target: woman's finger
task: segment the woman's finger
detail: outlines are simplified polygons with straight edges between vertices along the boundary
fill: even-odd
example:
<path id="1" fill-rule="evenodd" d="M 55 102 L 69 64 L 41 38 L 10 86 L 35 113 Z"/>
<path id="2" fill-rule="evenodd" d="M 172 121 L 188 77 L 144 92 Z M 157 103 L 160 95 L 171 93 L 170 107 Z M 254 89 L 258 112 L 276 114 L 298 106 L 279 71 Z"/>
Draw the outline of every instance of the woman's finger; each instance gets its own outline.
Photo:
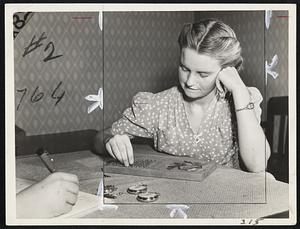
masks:
<path id="1" fill-rule="evenodd" d="M 130 164 L 133 164 L 134 162 L 133 150 L 132 145 L 128 136 L 127 135 L 124 141 L 127 153 L 128 160 Z"/>
<path id="2" fill-rule="evenodd" d="M 129 166 L 128 158 L 127 153 L 126 147 L 125 144 L 124 138 L 122 138 L 117 141 L 117 146 L 121 155 L 123 162 L 125 166 Z"/>
<path id="3" fill-rule="evenodd" d="M 67 191 L 72 193 L 76 195 L 78 194 L 79 190 L 79 185 L 75 184 L 71 182 L 67 182 L 66 185 L 66 189 Z"/>
<path id="4" fill-rule="evenodd" d="M 105 146 L 106 146 L 106 149 L 111 156 L 115 159 L 117 159 L 113 153 L 110 142 L 107 142 Z"/>
<path id="5" fill-rule="evenodd" d="M 79 180 L 77 175 L 63 172 L 56 172 L 52 174 L 51 175 L 51 176 L 55 176 L 58 180 L 59 179 L 66 181 L 71 182 L 78 185 L 79 184 Z"/>
<path id="6" fill-rule="evenodd" d="M 112 151 L 116 158 L 122 163 L 123 163 L 123 160 L 120 152 L 119 151 L 116 141 L 111 141 L 111 143 Z"/>
<path id="7" fill-rule="evenodd" d="M 66 195 L 66 200 L 65 198 L 66 203 L 71 205 L 74 206 L 76 204 L 78 196 L 77 194 L 74 194 L 70 192 L 67 192 Z"/>

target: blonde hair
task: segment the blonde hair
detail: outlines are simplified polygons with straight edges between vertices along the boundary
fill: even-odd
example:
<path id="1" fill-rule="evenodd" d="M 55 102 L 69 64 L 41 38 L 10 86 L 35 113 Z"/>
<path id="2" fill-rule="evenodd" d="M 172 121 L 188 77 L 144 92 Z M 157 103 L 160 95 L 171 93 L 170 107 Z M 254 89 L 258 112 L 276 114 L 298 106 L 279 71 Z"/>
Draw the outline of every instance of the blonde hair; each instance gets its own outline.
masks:
<path id="1" fill-rule="evenodd" d="M 240 44 L 236 37 L 235 32 L 229 26 L 222 22 L 216 19 L 207 19 L 196 23 L 189 23 L 184 25 L 178 39 L 178 42 L 181 50 L 184 48 L 190 48 L 196 50 L 200 54 L 205 54 L 215 58 L 219 60 L 222 67 L 232 66 L 236 68 L 238 71 L 242 70 L 243 59 L 241 55 L 241 49 Z"/>

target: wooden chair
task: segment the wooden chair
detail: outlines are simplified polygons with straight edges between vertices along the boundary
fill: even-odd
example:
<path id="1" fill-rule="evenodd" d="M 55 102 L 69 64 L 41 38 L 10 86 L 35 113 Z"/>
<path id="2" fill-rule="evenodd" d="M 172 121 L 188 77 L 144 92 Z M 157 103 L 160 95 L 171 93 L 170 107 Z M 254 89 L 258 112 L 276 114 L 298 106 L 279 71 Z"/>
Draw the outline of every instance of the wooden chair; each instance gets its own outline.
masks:
<path id="1" fill-rule="evenodd" d="M 267 171 L 273 174 L 277 180 L 283 181 L 288 183 L 288 174 L 289 168 L 288 161 L 289 155 L 288 136 L 289 132 L 288 123 L 288 98 L 286 95 L 281 97 L 273 97 L 269 99 L 267 106 L 267 120 L 261 124 L 265 131 L 267 139 L 270 145 L 271 150 L 271 154 L 270 158 L 268 162 Z"/>

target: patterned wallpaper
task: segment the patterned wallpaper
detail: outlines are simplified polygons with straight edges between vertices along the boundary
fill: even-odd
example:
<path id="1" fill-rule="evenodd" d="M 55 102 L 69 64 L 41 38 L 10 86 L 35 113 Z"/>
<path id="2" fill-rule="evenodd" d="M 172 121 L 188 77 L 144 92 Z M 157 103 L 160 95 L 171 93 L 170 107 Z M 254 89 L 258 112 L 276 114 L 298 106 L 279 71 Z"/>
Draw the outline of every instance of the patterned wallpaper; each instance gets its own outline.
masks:
<path id="1" fill-rule="evenodd" d="M 264 44 L 264 11 L 222 12 L 104 12 L 103 17 L 103 32 L 99 31 L 98 12 L 76 13 L 35 13 L 14 40 L 15 50 L 15 85 L 16 123 L 30 135 L 61 132 L 86 129 L 95 129 L 100 130 L 111 126 L 112 122 L 118 119 L 125 108 L 129 106 L 133 95 L 140 91 L 158 92 L 174 85 L 177 81 L 177 66 L 179 58 L 179 49 L 177 43 L 177 38 L 183 24 L 209 17 L 216 17 L 229 24 L 235 31 L 242 45 L 245 62 L 244 69 L 241 75 L 247 85 L 258 87 L 264 96 L 287 95 L 288 91 L 287 82 L 288 78 L 287 65 L 287 29 L 288 25 L 286 18 L 282 17 L 286 12 L 273 12 L 270 28 L 265 32 L 266 46 Z M 264 94 L 264 48 L 266 57 L 269 62 L 274 55 L 278 54 L 280 62 L 276 69 L 279 74 L 277 79 L 268 76 L 267 94 Z M 89 94 L 96 94 L 100 86 L 104 88 L 104 111 L 98 109 L 87 115 L 87 108 L 91 103 L 83 98 Z M 35 35 L 33 42 L 42 37 L 41 45 L 23 57 L 25 47 L 27 46 Z M 45 62 L 44 59 L 49 53 L 54 48 L 53 56 L 58 55 L 62 56 Z M 61 95 L 62 99 L 55 105 Z M 263 115 L 264 120 L 265 114 L 264 108 Z"/>
<path id="2" fill-rule="evenodd" d="M 288 73 L 289 75 L 288 66 L 288 11 L 273 11 L 270 25 L 269 29 L 265 31 L 266 47 L 266 52 L 265 56 L 269 64 L 276 53 L 279 59 L 279 62 L 275 69 L 275 71 L 280 75 L 275 79 L 268 75 L 267 86 L 267 98 L 278 96 L 288 96 Z"/>
<path id="3" fill-rule="evenodd" d="M 193 21 L 193 12 L 105 12 L 103 16 L 104 24 L 104 50 L 102 50 L 102 35 L 99 29 L 98 20 L 98 13 L 35 13 L 29 23 L 24 27 L 15 40 L 15 68 L 16 110 L 26 87 L 27 91 L 16 113 L 16 124 L 25 129 L 28 135 L 61 132 L 92 128 L 100 130 L 104 122 L 104 127 L 110 127 L 112 122 L 119 118 L 124 109 L 130 104 L 133 95 L 139 91 L 148 91 L 157 92 L 174 85 L 177 81 L 177 72 L 178 54 L 177 37 L 183 23 Z M 103 112 L 98 109 L 91 114 L 87 114 L 87 108 L 90 103 L 83 98 L 88 94 L 95 94 L 102 85 L 104 89 L 104 120 L 102 116 Z M 24 48 L 34 35 L 39 36 L 45 31 L 47 39 L 43 40 L 44 46 L 23 57 Z M 43 62 L 44 48 L 51 39 L 55 45 L 55 53 L 64 55 L 47 63 Z M 53 91 L 62 80 L 56 94 L 66 93 L 59 103 L 54 107 L 56 100 L 50 97 Z M 40 98 L 36 95 L 43 91 L 44 97 L 39 101 L 32 103 L 29 98 L 38 85 L 38 90 L 33 97 Z M 103 71 L 103 60 L 105 76 L 103 80 Z M 104 61 L 102 57 L 104 52 Z"/>
<path id="4" fill-rule="evenodd" d="M 288 11 L 273 11 L 269 29 L 265 31 L 266 47 L 266 51 L 265 56 L 269 64 L 271 62 L 274 55 L 278 55 L 279 62 L 275 69 L 279 76 L 275 79 L 268 75 L 266 90 L 267 98 L 278 96 L 288 96 L 288 73 L 289 75 L 288 66 Z M 275 152 L 278 152 L 279 135 L 279 131 L 280 123 L 279 116 L 276 116 L 274 122 L 273 148 Z"/>
<path id="5" fill-rule="evenodd" d="M 105 62 L 104 67 L 105 76 L 104 83 L 104 123 L 105 127 L 110 127 L 113 122 L 120 118 L 124 109 L 130 105 L 133 95 L 140 91 L 144 91 L 157 92 L 170 87 L 177 83 L 177 69 L 179 58 L 179 49 L 177 43 L 177 38 L 183 24 L 194 20 L 194 16 L 193 12 L 108 12 L 104 14 L 104 58 Z"/>
<path id="6" fill-rule="evenodd" d="M 35 12 L 30 20 L 17 35 L 14 41 L 15 81 L 15 103 L 16 125 L 24 129 L 28 135 L 63 132 L 86 129 L 102 129 L 102 112 L 99 108 L 88 115 L 86 110 L 91 103 L 83 98 L 89 94 L 97 94 L 99 87 L 103 87 L 102 46 L 102 35 L 98 23 L 98 12 L 80 13 L 69 13 L 64 12 L 54 13 L 39 13 Z M 52 55 L 53 59 L 48 60 L 44 59 L 53 51 Z M 33 44 L 29 47 L 30 42 Z M 28 46 L 27 53 L 25 52 Z M 58 55 L 59 57 L 53 58 Z"/>

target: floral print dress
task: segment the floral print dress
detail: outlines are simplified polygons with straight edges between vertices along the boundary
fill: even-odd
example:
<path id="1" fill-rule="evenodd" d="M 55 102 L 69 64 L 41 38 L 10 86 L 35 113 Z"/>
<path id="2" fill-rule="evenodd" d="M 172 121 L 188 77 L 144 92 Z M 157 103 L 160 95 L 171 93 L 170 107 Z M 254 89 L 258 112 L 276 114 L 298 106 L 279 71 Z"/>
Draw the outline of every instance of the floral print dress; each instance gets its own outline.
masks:
<path id="1" fill-rule="evenodd" d="M 175 86 L 167 90 L 155 94 L 148 92 L 140 92 L 133 97 L 132 106 L 125 110 L 122 117 L 112 125 L 111 132 L 113 135 L 120 134 L 126 134 L 131 137 L 136 136 L 154 139 L 154 146 L 156 150 L 173 155 L 182 156 L 188 156 L 200 159 L 205 162 L 214 161 L 219 164 L 235 168 L 239 168 L 239 150 L 237 136 L 237 125 L 235 115 L 234 106 L 232 98 L 227 96 L 223 98 L 216 96 L 210 104 L 205 116 L 202 121 L 198 132 L 194 133 L 189 123 L 185 109 L 183 96 L 179 87 Z M 254 104 L 254 109 L 258 122 L 260 122 L 261 111 L 260 104 L 262 101 L 262 96 L 258 89 L 253 87 L 248 87 L 251 100 Z"/>

